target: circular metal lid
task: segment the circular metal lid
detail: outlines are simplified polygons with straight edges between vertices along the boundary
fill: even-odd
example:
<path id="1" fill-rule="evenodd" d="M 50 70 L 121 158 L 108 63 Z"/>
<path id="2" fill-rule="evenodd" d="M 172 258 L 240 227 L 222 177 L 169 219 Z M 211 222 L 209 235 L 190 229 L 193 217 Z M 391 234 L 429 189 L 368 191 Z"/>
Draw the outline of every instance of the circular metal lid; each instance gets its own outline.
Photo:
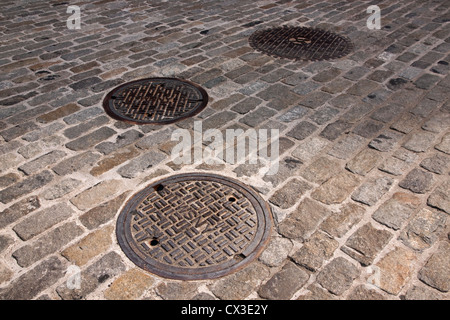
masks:
<path id="1" fill-rule="evenodd" d="M 331 32 L 318 29 L 303 27 L 282 26 L 263 30 L 256 31 L 250 36 L 249 41 L 250 45 L 255 49 L 271 56 L 297 60 L 329 60 L 343 57 L 349 54 L 353 49 L 353 45 L 349 39 L 340 35 Z"/>
<path id="2" fill-rule="evenodd" d="M 205 90 L 199 86 L 191 82 L 185 80 L 173 78 L 149 78 L 134 81 L 123 84 L 117 87 L 107 94 L 103 102 L 103 106 L 108 115 L 115 119 L 135 124 L 169 124 L 195 115 L 205 108 L 208 102 L 208 96 Z"/>
<path id="3" fill-rule="evenodd" d="M 268 241 L 272 224 L 272 216 L 268 206 L 253 189 L 232 179 L 212 174 L 192 173 L 172 176 L 153 183 L 133 196 L 126 204 L 120 213 L 117 223 L 117 239 L 123 251 L 136 265 L 150 272 L 163 277 L 182 280 L 193 280 L 218 278 L 238 270 L 259 256 Z"/>

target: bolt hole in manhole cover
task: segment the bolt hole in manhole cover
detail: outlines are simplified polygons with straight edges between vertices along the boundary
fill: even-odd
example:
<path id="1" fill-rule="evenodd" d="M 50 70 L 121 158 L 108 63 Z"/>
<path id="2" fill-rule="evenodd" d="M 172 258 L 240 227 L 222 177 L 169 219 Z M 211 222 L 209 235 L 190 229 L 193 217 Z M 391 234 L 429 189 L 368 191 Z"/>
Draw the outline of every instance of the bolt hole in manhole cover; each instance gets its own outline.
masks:
<path id="1" fill-rule="evenodd" d="M 272 226 L 272 216 L 268 205 L 253 189 L 235 180 L 217 175 L 200 173 L 191 173 L 172 176 L 151 184 L 136 194 L 125 204 L 118 217 L 116 233 L 119 244 L 126 255 L 138 266 L 161 277 L 180 280 L 192 280 L 215 279 L 237 271 L 258 257 L 267 244 Z"/>
<path id="2" fill-rule="evenodd" d="M 284 26 L 256 31 L 250 36 L 249 41 L 250 45 L 256 50 L 274 57 L 284 58 L 298 60 L 308 60 L 313 61 L 337 59 L 348 55 L 353 49 L 353 45 L 349 39 L 340 35 L 331 32 L 318 29 L 303 27 L 297 27 Z"/>
<path id="3" fill-rule="evenodd" d="M 173 78 L 149 78 L 130 82 L 120 85 L 108 93 L 103 102 L 103 106 L 107 114 L 113 118 L 119 120 L 134 124 L 169 124 L 195 115 L 205 108 L 208 102 L 208 96 L 205 90 L 199 86 L 191 82 L 185 80 Z"/>

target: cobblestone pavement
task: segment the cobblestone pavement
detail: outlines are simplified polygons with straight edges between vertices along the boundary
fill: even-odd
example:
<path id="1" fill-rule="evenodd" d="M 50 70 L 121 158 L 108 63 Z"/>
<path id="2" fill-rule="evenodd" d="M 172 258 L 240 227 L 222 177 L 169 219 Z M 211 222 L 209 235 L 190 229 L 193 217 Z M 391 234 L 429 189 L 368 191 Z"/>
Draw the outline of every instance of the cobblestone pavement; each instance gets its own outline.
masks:
<path id="1" fill-rule="evenodd" d="M 450 3 L 446 0 L 376 1 L 381 10 L 381 30 L 370 30 L 366 23 L 370 15 L 366 10 L 373 1 L 323 0 L 285 1 L 226 0 L 142 1 L 133 0 L 69 1 L 81 7 L 81 30 L 67 29 L 68 2 L 35 0 L 20 1 L 4 0 L 0 14 L 0 299 L 449 299 L 450 280 L 450 252 L 448 216 L 450 212 L 450 105 L 449 101 Z M 269 245 L 259 258 L 242 270 L 218 280 L 173 282 L 139 270 L 123 253 L 116 241 L 115 224 L 120 208 L 131 195 L 157 178 L 183 172 L 210 172 L 233 177 L 254 187 L 270 205 L 276 222 Z M 194 118 L 166 126 L 130 125 L 109 118 L 100 105 L 107 91 L 124 82 L 151 76 L 180 77 L 202 85 L 211 97 L 207 108 Z M 258 164 L 176 165 L 171 159 L 171 133 L 180 127 L 193 131 L 194 120 L 202 121 L 203 128 L 279 129 L 280 162 L 277 175 L 262 175 Z M 247 38 L 256 30 L 279 25 L 311 26 L 330 30 L 349 37 L 356 46 L 350 55 L 336 61 L 300 62 L 269 57 L 250 48 Z M 69 289 L 73 266 L 81 268 L 81 289 Z"/>

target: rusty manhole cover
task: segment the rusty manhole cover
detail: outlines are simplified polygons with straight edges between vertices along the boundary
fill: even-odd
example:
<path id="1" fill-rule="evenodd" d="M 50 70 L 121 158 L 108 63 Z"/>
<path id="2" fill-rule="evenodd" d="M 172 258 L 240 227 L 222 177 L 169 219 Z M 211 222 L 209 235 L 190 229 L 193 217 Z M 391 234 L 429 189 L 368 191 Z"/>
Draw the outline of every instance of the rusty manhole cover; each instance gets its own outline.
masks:
<path id="1" fill-rule="evenodd" d="M 343 57 L 349 54 L 353 48 L 351 41 L 347 38 L 331 32 L 318 29 L 303 27 L 293 27 L 283 26 L 257 31 L 250 36 L 249 43 L 254 49 L 274 57 L 284 58 L 298 60 L 309 60 L 313 61 L 320 60 L 329 60 Z"/>
<path id="2" fill-rule="evenodd" d="M 120 213 L 117 223 L 117 236 L 119 244 L 127 256 L 138 266 L 152 273 L 167 278 L 182 280 L 214 279 L 238 270 L 259 256 L 268 241 L 272 223 L 272 217 L 268 206 L 253 189 L 234 180 L 212 174 L 192 173 L 172 176 L 153 183 L 133 196 L 126 204 Z"/>
<path id="3" fill-rule="evenodd" d="M 108 93 L 103 102 L 103 106 L 108 115 L 115 119 L 135 124 L 168 124 L 193 116 L 203 110 L 207 104 L 208 100 L 208 95 L 204 89 L 193 83 L 185 80 L 173 78 L 149 78 L 130 82 L 124 84 L 119 86 Z"/>

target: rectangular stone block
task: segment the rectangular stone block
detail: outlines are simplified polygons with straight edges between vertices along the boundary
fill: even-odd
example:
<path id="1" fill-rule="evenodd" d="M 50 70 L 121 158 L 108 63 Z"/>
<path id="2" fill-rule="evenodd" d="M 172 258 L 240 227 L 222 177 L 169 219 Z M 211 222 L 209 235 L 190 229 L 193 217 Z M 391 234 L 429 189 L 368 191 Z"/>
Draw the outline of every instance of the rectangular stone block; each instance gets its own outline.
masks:
<path id="1" fill-rule="evenodd" d="M 83 153 L 64 160 L 54 167 L 53 166 L 53 171 L 59 175 L 67 175 L 78 171 L 87 166 L 93 165 L 101 156 L 100 154 L 89 151 L 84 153 Z"/>
<path id="2" fill-rule="evenodd" d="M 354 190 L 358 186 L 360 182 L 360 178 L 357 176 L 348 172 L 344 171 L 338 174 L 337 174 L 328 180 L 318 188 L 312 192 L 311 197 L 323 203 L 328 204 L 335 204 L 342 203 Z"/>
<path id="3" fill-rule="evenodd" d="M 30 175 L 35 173 L 56 162 L 63 158 L 66 154 L 64 151 L 56 150 L 51 152 L 50 152 L 38 158 L 19 167 L 19 170 L 23 171 L 26 175 Z"/>
<path id="4" fill-rule="evenodd" d="M 0 290 L 0 300 L 29 300 L 35 297 L 40 293 L 55 283 L 64 276 L 66 267 L 66 263 L 65 263 L 56 257 L 50 257 L 29 271 L 23 274 L 18 278 L 9 286 Z"/>
<path id="5" fill-rule="evenodd" d="M 370 222 L 361 227 L 353 234 L 349 238 L 341 249 L 344 252 L 359 262 L 364 266 L 370 265 L 378 254 L 387 244 L 392 238 L 393 234 L 387 231 L 374 228 Z"/>
<path id="6" fill-rule="evenodd" d="M 0 202 L 4 203 L 8 203 L 20 197 L 33 192 L 39 189 L 52 181 L 54 177 L 52 173 L 48 171 L 44 171 L 40 173 L 30 177 L 9 187 L 5 189 L 0 191 Z"/>
<path id="7" fill-rule="evenodd" d="M 103 202 L 113 195 L 117 194 L 119 188 L 122 184 L 120 180 L 108 180 L 99 183 L 96 185 L 80 193 L 70 200 L 71 203 L 75 205 L 78 209 L 83 210 L 90 209 Z"/>
<path id="8" fill-rule="evenodd" d="M 288 238 L 302 241 L 306 241 L 312 233 L 314 233 L 317 228 L 332 212 L 317 202 L 306 198 L 300 204 L 292 213 L 279 224 L 279 233 Z"/>
<path id="9" fill-rule="evenodd" d="M 77 151 L 85 150 L 92 147 L 101 142 L 107 139 L 117 133 L 116 131 L 108 127 L 103 127 L 93 132 L 81 137 L 66 144 L 66 147 L 72 150 Z"/>
<path id="10" fill-rule="evenodd" d="M 13 229 L 22 240 L 28 240 L 48 229 L 54 225 L 67 219 L 74 213 L 73 209 L 64 203 L 60 203 L 51 207 L 47 209 L 42 210 L 28 217 L 24 220 L 15 226 Z"/>
<path id="11" fill-rule="evenodd" d="M 81 289 L 70 289 L 64 284 L 59 286 L 56 290 L 59 296 L 64 300 L 79 300 L 85 298 L 88 294 L 92 292 L 100 285 L 109 279 L 120 274 L 125 271 L 126 267 L 118 254 L 114 252 L 109 252 L 99 260 L 82 271 L 81 285 Z"/>
<path id="12" fill-rule="evenodd" d="M 83 233 L 82 227 L 77 226 L 75 222 L 70 222 L 54 229 L 39 238 L 31 244 L 23 246 L 12 253 L 12 256 L 16 259 L 18 264 L 22 267 L 27 267 L 44 258 L 44 257 L 57 251 L 62 247 Z"/>

